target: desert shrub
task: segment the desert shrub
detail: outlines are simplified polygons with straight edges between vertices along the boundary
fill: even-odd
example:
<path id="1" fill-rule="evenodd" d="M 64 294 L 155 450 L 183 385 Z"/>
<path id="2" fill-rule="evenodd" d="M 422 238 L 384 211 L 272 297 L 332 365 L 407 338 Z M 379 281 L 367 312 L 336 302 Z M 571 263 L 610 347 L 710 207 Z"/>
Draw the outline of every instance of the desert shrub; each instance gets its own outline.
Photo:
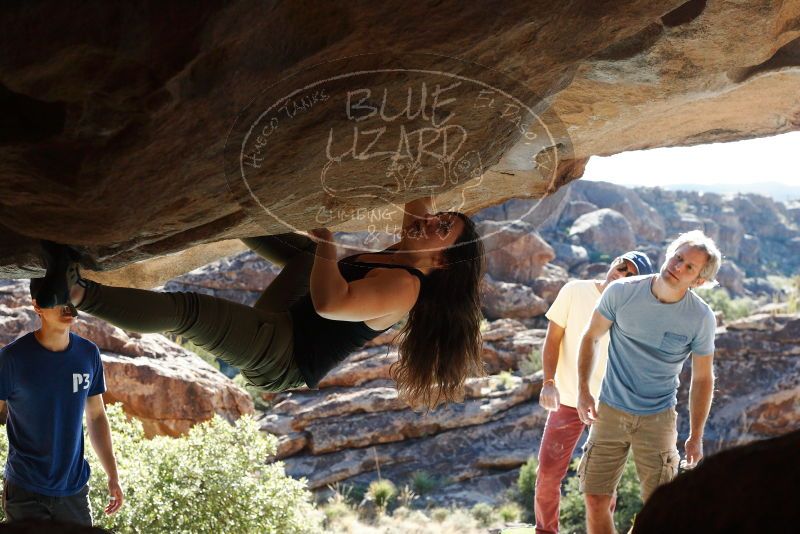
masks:
<path id="1" fill-rule="evenodd" d="M 640 486 L 633 459 L 629 456 L 619 485 L 617 489 L 617 500 L 614 521 L 618 532 L 627 532 L 631 527 L 634 517 L 643 508 L 640 493 Z M 567 532 L 581 532 L 585 530 L 585 506 L 583 494 L 579 491 L 579 482 L 577 474 L 569 478 L 566 484 L 565 494 L 561 502 L 560 523 L 561 529 Z M 577 471 L 578 460 L 575 460 L 571 466 L 572 472 Z"/>
<path id="2" fill-rule="evenodd" d="M 397 496 L 397 500 L 401 507 L 410 508 L 414 501 L 418 499 L 418 496 L 410 486 L 406 484 L 399 492 Z"/>
<path id="3" fill-rule="evenodd" d="M 349 505 L 354 506 L 359 506 L 364 499 L 367 494 L 368 486 L 364 484 L 359 483 L 357 484 L 347 485 L 343 485 L 344 488 L 346 488 L 346 501 Z"/>
<path id="4" fill-rule="evenodd" d="M 538 465 L 538 461 L 535 456 L 531 456 L 526 463 L 521 466 L 517 482 L 518 496 L 518 503 L 524 507 L 533 507 L 535 488 L 537 476 Z"/>
<path id="5" fill-rule="evenodd" d="M 389 504 L 397 495 L 397 488 L 390 480 L 384 479 L 380 479 L 371 482 L 367 491 L 367 496 L 374 501 L 379 510 L 384 511 Z"/>
<path id="6" fill-rule="evenodd" d="M 707 289 L 699 289 L 695 291 L 702 299 L 706 301 L 715 312 L 721 312 L 725 321 L 731 321 L 748 316 L 754 312 L 758 305 L 755 300 L 748 298 L 740 298 L 732 299 L 725 288 L 718 287 Z"/>
<path id="7" fill-rule="evenodd" d="M 520 361 L 519 365 L 519 369 L 522 375 L 531 375 L 536 373 L 542 369 L 542 359 L 541 350 L 534 348 L 529 355 Z"/>
<path id="8" fill-rule="evenodd" d="M 209 532 L 273 533 L 319 531 L 321 516 L 310 503 L 310 495 L 303 482 L 286 477 L 281 463 L 265 465 L 262 460 L 275 452 L 276 438 L 261 433 L 251 417 L 243 417 L 233 426 L 218 417 L 209 422 L 194 427 L 187 436 L 180 438 L 157 437 L 150 440 L 145 439 L 141 424 L 135 420 L 127 420 L 119 404 L 107 407 L 121 483 L 125 494 L 125 503 L 113 517 L 102 514 L 108 498 L 106 476 L 91 446 L 86 446 L 87 458 L 92 468 L 90 483 L 90 499 L 97 526 L 123 533 L 158 532 L 202 533 Z M 8 448 L 6 432 L 0 430 L 0 458 L 6 458 Z"/>
<path id="9" fill-rule="evenodd" d="M 492 506 L 486 503 L 478 503 L 471 508 L 470 513 L 480 526 L 487 527 L 493 523 L 495 519 L 495 515 Z"/>
<path id="10" fill-rule="evenodd" d="M 433 476 L 425 471 L 415 471 L 411 477 L 411 484 L 414 492 L 421 496 L 429 493 L 436 489 L 439 485 L 439 481 Z"/>
<path id="11" fill-rule="evenodd" d="M 514 376 L 508 371 L 502 371 L 497 375 L 498 385 L 498 389 L 503 390 L 509 390 L 513 388 L 515 384 Z"/>
<path id="12" fill-rule="evenodd" d="M 355 515 L 352 509 L 347 506 L 344 502 L 331 502 L 323 507 L 322 510 L 325 516 L 327 524 L 330 525 L 340 520 L 345 517 L 353 516 Z"/>
<path id="13" fill-rule="evenodd" d="M 106 477 L 91 447 L 86 448 L 92 469 L 90 500 L 99 526 L 119 532 L 181 532 L 185 533 L 226 532 L 258 533 L 271 532 L 319 532 L 321 516 L 310 503 L 310 495 L 303 482 L 285 476 L 282 463 L 264 464 L 264 458 L 275 453 L 276 439 L 260 432 L 253 418 L 244 417 L 232 425 L 218 417 L 193 428 L 186 437 L 179 438 L 159 437 L 145 439 L 141 424 L 135 420 L 128 421 L 119 405 L 108 406 L 113 442 L 126 500 L 122 508 L 113 516 L 105 516 L 100 512 L 107 502 Z"/>
<path id="14" fill-rule="evenodd" d="M 443 522 L 447 519 L 451 512 L 445 508 L 439 507 L 431 510 L 430 515 L 431 519 L 439 523 Z"/>
<path id="15" fill-rule="evenodd" d="M 514 503 L 507 503 L 499 508 L 498 512 L 497 512 L 501 520 L 505 523 L 516 522 L 520 520 L 522 513 L 522 511 L 518 505 Z"/>
<path id="16" fill-rule="evenodd" d="M 795 276 L 792 280 L 791 286 L 787 290 L 788 294 L 787 301 L 787 313 L 794 314 L 800 312 L 800 276 Z"/>

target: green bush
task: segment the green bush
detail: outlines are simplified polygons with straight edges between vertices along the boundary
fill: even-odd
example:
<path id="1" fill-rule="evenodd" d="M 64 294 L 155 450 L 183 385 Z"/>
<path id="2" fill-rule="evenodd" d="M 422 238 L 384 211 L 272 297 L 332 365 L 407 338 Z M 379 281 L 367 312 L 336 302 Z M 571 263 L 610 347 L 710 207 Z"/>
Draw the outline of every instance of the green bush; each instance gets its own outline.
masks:
<path id="1" fill-rule="evenodd" d="M 513 375 L 508 371 L 502 371 L 497 375 L 497 388 L 500 390 L 511 390 L 515 385 L 515 380 Z"/>
<path id="2" fill-rule="evenodd" d="M 327 523 L 329 526 L 345 517 L 351 516 L 355 516 L 354 511 L 343 502 L 331 502 L 324 506 L 322 509 L 325 515 Z"/>
<path id="3" fill-rule="evenodd" d="M 125 494 L 125 503 L 115 515 L 105 516 L 102 511 L 108 501 L 107 479 L 91 447 L 87 445 L 87 457 L 92 468 L 90 499 L 97 526 L 123 533 L 154 532 L 193 533 L 222 532 L 253 533 L 319 532 L 321 515 L 310 503 L 310 495 L 303 482 L 286 477 L 281 463 L 264 464 L 264 459 L 275 452 L 276 438 L 261 433 L 252 417 L 243 417 L 233 426 L 218 417 L 207 423 L 195 426 L 185 438 L 158 437 L 146 440 L 141 425 L 137 420 L 128 421 L 119 405 L 107 406 L 121 483 Z M 6 431 L 0 431 L 0 456 L 7 457 Z"/>
<path id="4" fill-rule="evenodd" d="M 748 316 L 754 312 L 759 303 L 749 298 L 742 298 L 732 299 L 725 288 L 718 287 L 707 289 L 700 289 L 696 290 L 697 295 L 701 297 L 716 312 L 721 312 L 725 321 L 731 321 Z"/>
<path id="5" fill-rule="evenodd" d="M 471 515 L 478 523 L 481 527 L 488 527 L 494 522 L 495 516 L 492 506 L 486 503 L 479 503 L 474 505 L 470 511 Z"/>
<path id="6" fill-rule="evenodd" d="M 384 511 L 389 504 L 397 495 L 397 488 L 390 480 L 384 479 L 379 479 L 370 483 L 367 494 L 375 503 L 379 510 Z"/>
<path id="7" fill-rule="evenodd" d="M 436 489 L 439 485 L 439 482 L 436 478 L 425 471 L 415 471 L 411 477 L 411 485 L 415 493 L 419 495 L 424 495 L 429 493 Z"/>
<path id="8" fill-rule="evenodd" d="M 398 493 L 397 500 L 400 506 L 405 508 L 410 509 L 414 501 L 418 499 L 418 496 L 410 486 L 406 484 Z"/>
<path id="9" fill-rule="evenodd" d="M 533 508 L 535 488 L 537 478 L 538 462 L 536 456 L 531 456 L 526 463 L 521 466 L 517 482 L 517 486 L 519 497 L 519 504 L 526 508 Z"/>
<path id="10" fill-rule="evenodd" d="M 439 523 L 443 522 L 447 519 L 451 512 L 446 508 L 441 507 L 437 507 L 430 511 L 430 517 L 435 521 Z"/>
<path id="11" fill-rule="evenodd" d="M 543 369 L 542 368 L 542 359 L 541 350 L 534 348 L 529 355 L 522 360 L 519 365 L 519 369 L 522 375 L 532 375 Z"/>
<path id="12" fill-rule="evenodd" d="M 615 525 L 619 532 L 628 532 L 635 516 L 643 508 L 640 493 L 640 486 L 633 459 L 629 456 L 619 485 L 617 489 L 617 501 L 614 516 Z M 585 506 L 583 494 L 579 490 L 579 477 L 575 475 L 569 478 L 566 484 L 564 496 L 561 501 L 560 522 L 561 529 L 566 532 L 583 532 L 585 528 Z M 571 467 L 572 472 L 577 471 L 578 460 L 575 460 Z"/>
<path id="13" fill-rule="evenodd" d="M 502 506 L 498 509 L 498 514 L 503 522 L 506 523 L 516 522 L 520 520 L 522 513 L 522 511 L 518 505 L 513 503 L 507 503 Z"/>

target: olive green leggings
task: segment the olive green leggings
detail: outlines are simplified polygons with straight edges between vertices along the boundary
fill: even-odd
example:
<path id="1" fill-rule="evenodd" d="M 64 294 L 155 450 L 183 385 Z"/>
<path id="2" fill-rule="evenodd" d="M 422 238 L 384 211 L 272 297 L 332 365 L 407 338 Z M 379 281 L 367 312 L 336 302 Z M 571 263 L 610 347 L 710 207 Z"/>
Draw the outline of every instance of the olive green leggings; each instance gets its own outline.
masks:
<path id="1" fill-rule="evenodd" d="M 253 307 L 210 296 L 192 292 L 162 292 L 107 286 L 91 282 L 78 309 L 126 330 L 141 333 L 170 332 L 181 336 L 240 370 L 250 383 L 265 390 L 278 391 L 303 385 L 305 382 L 293 359 L 293 336 L 291 315 L 288 310 L 291 304 L 309 292 L 309 281 L 314 259 L 315 243 L 300 234 L 282 234 L 278 235 L 244 239 L 244 243 L 260 256 L 281 267 L 281 272 L 265 290 Z"/>

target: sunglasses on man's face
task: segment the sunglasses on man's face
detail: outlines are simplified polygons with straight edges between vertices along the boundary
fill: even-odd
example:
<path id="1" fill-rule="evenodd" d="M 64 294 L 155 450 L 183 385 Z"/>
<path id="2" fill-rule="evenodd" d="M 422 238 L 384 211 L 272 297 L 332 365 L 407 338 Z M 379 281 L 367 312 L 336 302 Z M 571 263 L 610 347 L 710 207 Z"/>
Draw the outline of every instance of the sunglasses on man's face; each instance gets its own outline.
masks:
<path id="1" fill-rule="evenodd" d="M 636 269 L 630 268 L 628 262 L 622 260 L 621 264 L 616 267 L 616 271 L 621 273 L 625 273 L 625 277 L 635 276 L 638 274 Z"/>

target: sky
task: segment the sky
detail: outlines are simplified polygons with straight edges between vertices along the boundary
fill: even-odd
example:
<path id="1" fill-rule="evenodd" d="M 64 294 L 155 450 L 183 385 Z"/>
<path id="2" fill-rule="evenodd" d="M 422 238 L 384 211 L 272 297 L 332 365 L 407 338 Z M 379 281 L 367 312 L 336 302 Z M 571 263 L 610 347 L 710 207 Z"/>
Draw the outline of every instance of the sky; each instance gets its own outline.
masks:
<path id="1" fill-rule="evenodd" d="M 592 157 L 588 163 L 583 179 L 610 182 L 628 186 L 663 186 L 692 183 L 697 185 L 732 184 L 747 184 L 773 182 L 800 187 L 800 131 L 770 137 L 726 143 L 718 143 L 688 147 L 674 147 L 626 152 L 607 157 Z"/>

